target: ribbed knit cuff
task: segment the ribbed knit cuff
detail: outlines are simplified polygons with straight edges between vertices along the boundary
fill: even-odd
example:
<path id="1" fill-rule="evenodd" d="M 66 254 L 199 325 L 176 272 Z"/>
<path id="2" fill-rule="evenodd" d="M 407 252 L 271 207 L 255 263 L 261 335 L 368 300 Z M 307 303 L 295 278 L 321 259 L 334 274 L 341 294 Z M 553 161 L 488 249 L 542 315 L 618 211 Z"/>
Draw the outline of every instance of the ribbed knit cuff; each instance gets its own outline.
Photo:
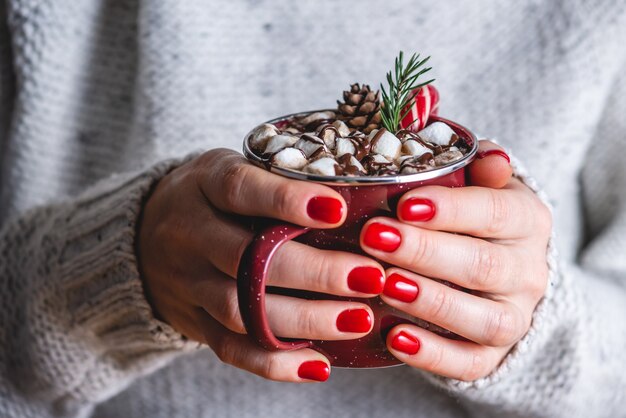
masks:
<path id="1" fill-rule="evenodd" d="M 568 287 L 560 273 L 558 262 L 558 255 L 555 245 L 554 229 L 547 246 L 547 263 L 549 271 L 548 285 L 545 294 L 538 304 L 533 314 L 531 326 L 525 336 L 514 346 L 496 369 L 486 377 L 470 382 L 447 378 L 425 373 L 427 379 L 444 388 L 453 391 L 472 391 L 489 387 L 509 378 L 516 380 L 525 375 L 524 370 L 529 361 L 528 354 L 539 354 L 550 338 L 551 331 L 556 328 L 555 321 L 559 320 L 564 310 L 568 310 L 574 302 L 575 296 L 573 292 L 562 290 Z M 539 198 L 552 212 L 553 208 L 547 196 L 540 188 L 535 179 L 531 177 L 519 160 L 507 148 L 506 152 L 510 156 L 513 169 L 513 175 L 536 193 Z M 491 393 L 492 397 L 497 397 L 496 393 Z"/>
<path id="2" fill-rule="evenodd" d="M 82 334 L 86 333 L 85 340 L 94 343 L 92 349 L 124 359 L 140 358 L 151 352 L 186 349 L 198 345 L 187 340 L 167 324 L 155 318 L 145 296 L 140 277 L 134 247 L 136 224 L 143 204 L 156 182 L 170 171 L 199 154 L 195 152 L 183 158 L 163 161 L 142 172 L 129 175 L 119 175 L 98 184 L 64 211 L 65 217 L 55 220 L 55 230 L 59 236 L 49 237 L 59 253 L 56 255 L 60 292 L 65 299 L 66 308 L 73 330 Z"/>

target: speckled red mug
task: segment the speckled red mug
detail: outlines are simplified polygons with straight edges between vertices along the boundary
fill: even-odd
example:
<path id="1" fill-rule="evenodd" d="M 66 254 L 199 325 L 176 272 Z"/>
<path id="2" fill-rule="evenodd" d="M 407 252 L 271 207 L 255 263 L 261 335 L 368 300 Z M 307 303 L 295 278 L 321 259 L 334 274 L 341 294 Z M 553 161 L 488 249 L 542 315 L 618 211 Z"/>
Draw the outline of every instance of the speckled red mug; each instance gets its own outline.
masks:
<path id="1" fill-rule="evenodd" d="M 461 159 L 449 165 L 417 174 L 373 177 L 319 176 L 269 165 L 268 161 L 255 154 L 248 145 L 248 134 L 244 141 L 244 154 L 252 163 L 262 166 L 279 175 L 302 181 L 311 181 L 327 185 L 339 192 L 347 203 L 348 213 L 344 224 L 338 228 L 325 230 L 308 228 L 264 219 L 257 227 L 256 236 L 244 252 L 239 265 L 237 277 L 239 309 L 247 332 L 253 341 L 268 350 L 290 350 L 304 348 L 311 348 L 323 353 L 334 367 L 364 368 L 389 366 L 402 364 L 386 350 L 385 334 L 396 324 L 410 322 L 426 327 L 431 325 L 410 316 L 384 303 L 381 298 L 351 298 L 291 289 L 271 288 L 272 292 L 307 299 L 345 300 L 358 301 L 369 305 L 374 313 L 374 323 L 372 331 L 362 338 L 338 341 L 278 339 L 270 328 L 265 309 L 265 296 L 268 267 L 273 255 L 282 244 L 291 239 L 318 248 L 345 251 L 364 255 L 359 245 L 360 230 L 368 219 L 378 216 L 395 217 L 395 208 L 400 197 L 409 190 L 424 185 L 438 185 L 450 187 L 465 187 L 465 168 L 475 157 L 479 143 L 473 133 L 463 126 L 443 118 L 431 115 L 427 124 L 438 121 L 448 124 L 461 139 L 465 140 L 470 147 L 470 151 Z M 280 127 L 292 118 L 299 117 L 312 112 L 304 112 L 279 118 L 268 122 Z"/>

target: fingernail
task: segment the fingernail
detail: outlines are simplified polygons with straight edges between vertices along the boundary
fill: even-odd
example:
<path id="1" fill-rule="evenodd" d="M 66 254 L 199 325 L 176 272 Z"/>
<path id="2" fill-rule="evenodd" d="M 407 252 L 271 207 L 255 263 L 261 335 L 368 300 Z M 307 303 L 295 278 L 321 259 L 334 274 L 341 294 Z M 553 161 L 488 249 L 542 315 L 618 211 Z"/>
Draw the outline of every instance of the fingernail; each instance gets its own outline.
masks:
<path id="1" fill-rule="evenodd" d="M 356 267 L 350 272 L 347 279 L 349 288 L 354 291 L 371 294 L 379 294 L 382 292 L 384 284 L 384 275 L 377 267 L 365 266 L 363 267 Z"/>
<path id="2" fill-rule="evenodd" d="M 396 228 L 380 223 L 372 223 L 366 229 L 363 240 L 364 244 L 375 249 L 387 252 L 393 252 L 400 246 L 402 239 L 400 233 Z"/>
<path id="3" fill-rule="evenodd" d="M 318 360 L 314 361 L 307 361 L 301 364 L 298 370 L 298 375 L 300 378 L 318 381 L 322 382 L 328 380 L 330 373 L 330 368 L 326 362 Z"/>
<path id="4" fill-rule="evenodd" d="M 430 200 L 422 198 L 410 198 L 403 202 L 400 208 L 400 214 L 402 219 L 408 221 L 427 221 L 433 218 L 436 212 L 435 204 Z"/>
<path id="5" fill-rule="evenodd" d="M 415 282 L 396 273 L 392 273 L 385 281 L 383 293 L 384 295 L 407 303 L 412 302 L 418 297 L 419 288 Z"/>
<path id="6" fill-rule="evenodd" d="M 337 328 L 339 331 L 346 332 L 362 333 L 370 330 L 372 323 L 371 317 L 368 311 L 364 309 L 349 309 L 340 313 L 337 318 L 336 323 Z"/>
<path id="7" fill-rule="evenodd" d="M 477 153 L 477 157 L 478 159 L 482 159 L 490 155 L 498 155 L 506 159 L 509 164 L 510 162 L 510 157 L 504 151 L 497 149 L 493 149 L 489 150 L 479 151 Z"/>
<path id="8" fill-rule="evenodd" d="M 392 348 L 401 352 L 412 355 L 417 353 L 420 348 L 420 343 L 418 339 L 404 331 L 402 331 L 395 335 L 391 344 Z"/>
<path id="9" fill-rule="evenodd" d="M 318 196 L 309 200 L 307 207 L 307 213 L 312 219 L 328 223 L 338 223 L 342 218 L 344 209 L 341 201 L 335 198 Z"/>

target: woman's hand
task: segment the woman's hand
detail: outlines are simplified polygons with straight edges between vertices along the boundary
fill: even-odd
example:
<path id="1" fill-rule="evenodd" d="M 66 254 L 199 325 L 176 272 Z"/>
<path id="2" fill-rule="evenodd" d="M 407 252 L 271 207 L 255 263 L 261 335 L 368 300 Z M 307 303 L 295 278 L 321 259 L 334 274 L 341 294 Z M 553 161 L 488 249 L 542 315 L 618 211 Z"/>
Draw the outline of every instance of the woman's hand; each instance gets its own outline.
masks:
<path id="1" fill-rule="evenodd" d="M 499 364 L 512 347 L 525 335 L 530 326 L 532 313 L 545 291 L 548 274 L 546 251 L 551 229 L 551 215 L 535 194 L 518 180 L 512 177 L 507 155 L 494 153 L 469 167 L 472 187 L 454 189 L 436 186 L 421 187 L 405 194 L 398 204 L 398 219 L 372 218 L 362 229 L 361 245 L 366 252 L 397 267 L 388 270 L 383 297 L 385 302 L 409 314 L 440 326 L 468 339 L 464 341 L 448 339 L 411 324 L 404 324 L 394 327 L 387 336 L 387 346 L 396 357 L 411 366 L 441 375 L 467 381 L 472 381 L 490 374 Z M 473 291 L 469 293 L 448 286 L 434 279 L 444 280 Z M 483 141 L 479 150 L 498 149 L 494 144 Z"/>
<path id="2" fill-rule="evenodd" d="M 330 369 L 327 358 L 313 349 L 277 352 L 269 352 L 253 344 L 246 335 L 238 307 L 235 277 L 241 254 L 253 237 L 249 217 L 257 216 L 274 218 L 301 225 L 319 228 L 331 228 L 340 225 L 345 219 L 346 203 L 338 193 L 323 185 L 293 181 L 273 174 L 249 164 L 240 154 L 227 150 L 213 150 L 174 170 L 160 181 L 145 206 L 139 232 L 138 251 L 146 292 L 156 314 L 188 338 L 208 344 L 222 361 L 273 380 L 300 382 L 327 379 Z M 367 257 L 341 252 L 319 250 L 296 242 L 288 242 L 278 250 L 270 266 L 268 285 L 287 288 L 308 290 L 343 296 L 371 297 L 381 292 L 384 284 L 383 267 Z M 373 315 L 370 308 L 363 303 L 340 301 L 310 301 L 284 296 L 267 294 L 266 307 L 271 328 L 277 336 L 302 339 L 341 340 L 359 338 L 371 331 Z"/>

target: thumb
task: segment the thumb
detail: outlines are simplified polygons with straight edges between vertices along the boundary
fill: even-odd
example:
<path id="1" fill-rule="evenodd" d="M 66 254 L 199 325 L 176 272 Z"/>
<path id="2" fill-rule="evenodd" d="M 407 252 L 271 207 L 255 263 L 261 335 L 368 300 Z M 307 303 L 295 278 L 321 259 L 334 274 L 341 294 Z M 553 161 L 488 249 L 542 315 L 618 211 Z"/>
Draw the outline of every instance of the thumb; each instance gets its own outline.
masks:
<path id="1" fill-rule="evenodd" d="M 507 184 L 512 175 L 512 169 L 509 157 L 501 147 L 488 140 L 480 140 L 476 159 L 468 166 L 468 181 L 470 185 L 494 188 L 502 188 Z"/>

